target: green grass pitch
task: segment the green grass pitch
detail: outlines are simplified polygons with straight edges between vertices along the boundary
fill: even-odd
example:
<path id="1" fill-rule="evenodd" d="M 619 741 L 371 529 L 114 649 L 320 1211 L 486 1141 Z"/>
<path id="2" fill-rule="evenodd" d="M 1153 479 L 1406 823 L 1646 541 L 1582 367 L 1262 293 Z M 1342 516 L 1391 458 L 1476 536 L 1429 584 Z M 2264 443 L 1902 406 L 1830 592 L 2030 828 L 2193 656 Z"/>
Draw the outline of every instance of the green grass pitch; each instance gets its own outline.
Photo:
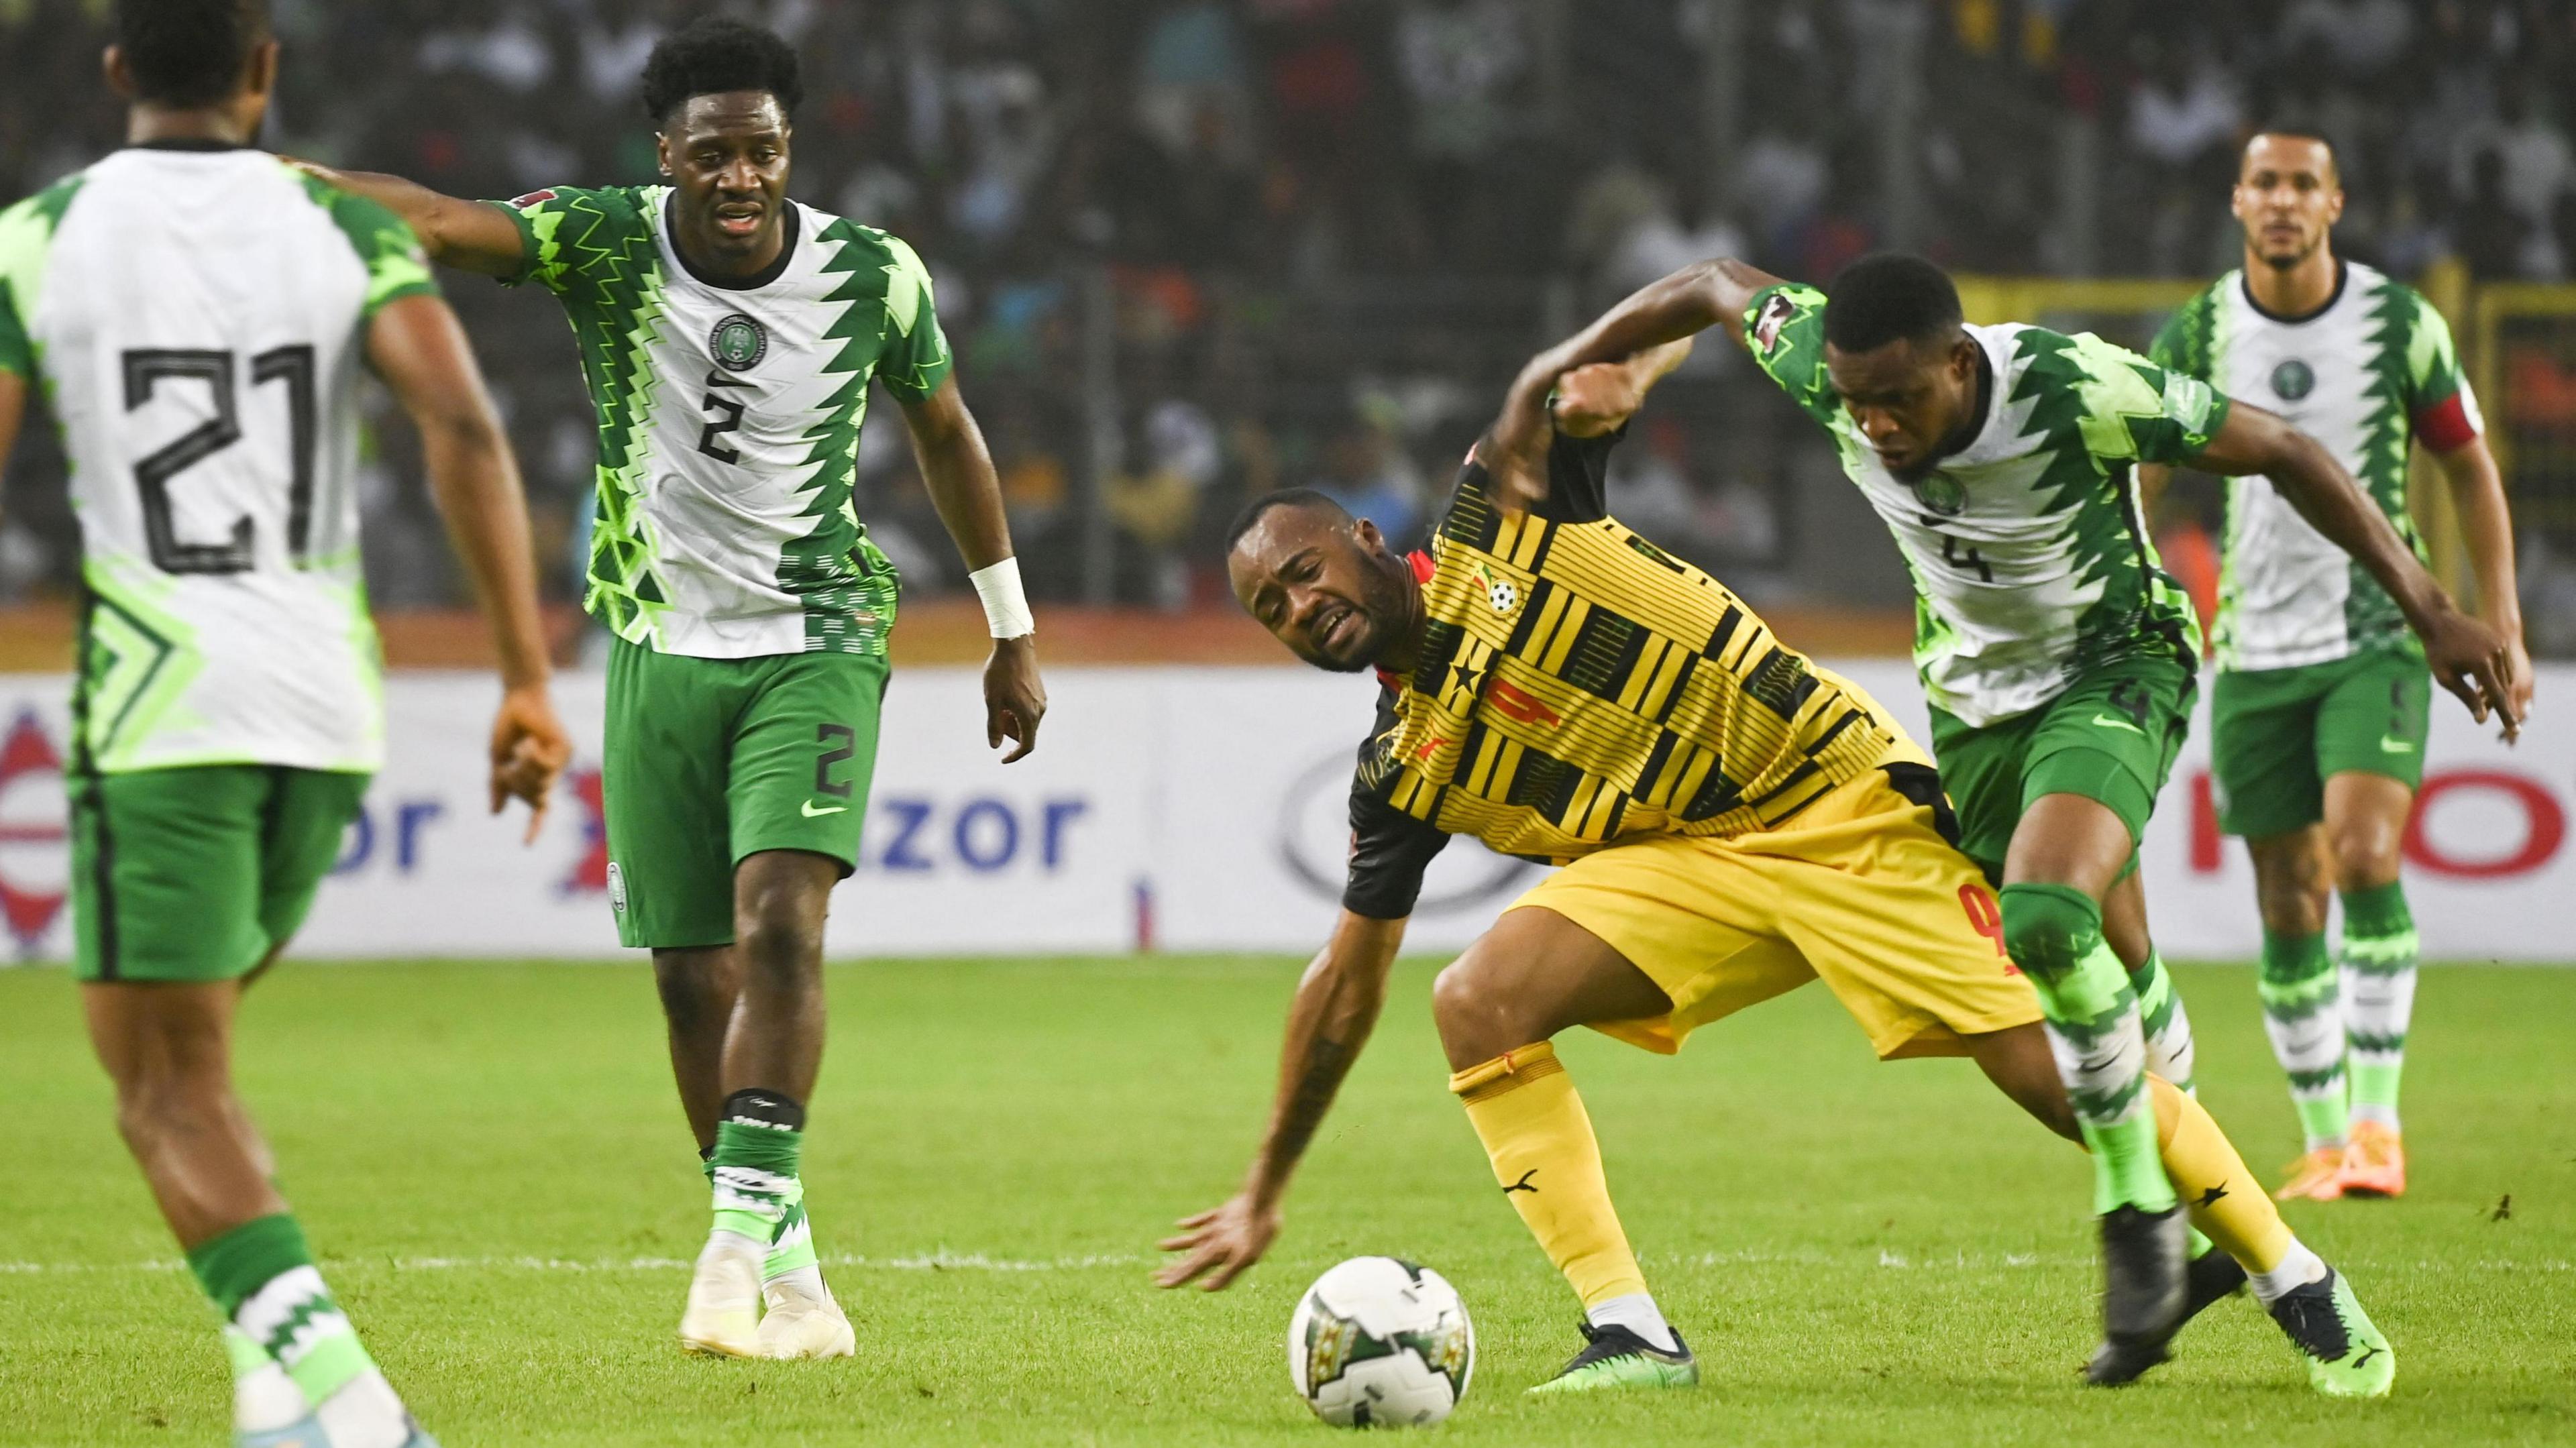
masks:
<path id="1" fill-rule="evenodd" d="M 879 963 L 832 971 L 833 1037 L 805 1160 L 819 1247 L 862 1342 L 855 1362 L 768 1365 L 684 1358 L 671 1339 L 706 1197 L 666 1080 L 651 983 L 640 966 L 455 964 L 289 968 L 255 991 L 243 1025 L 241 1076 L 332 1282 L 388 1373 L 449 1448 L 529 1444 L 1326 1443 L 1287 1385 L 1282 1332 L 1300 1288 L 1342 1256 L 1385 1251 L 1434 1264 L 1461 1288 L 1480 1333 L 1477 1382 L 1443 1436 L 1454 1443 L 2359 1444 L 2576 1441 L 2576 973 L 2444 966 L 2424 975 L 2406 1089 L 2415 1186 L 2404 1201 L 2294 1207 L 2294 1225 L 2353 1278 L 2401 1353 L 2396 1396 L 2376 1405 L 2318 1400 L 2267 1319 L 2239 1298 L 2192 1326 L 2174 1364 L 2115 1394 L 2081 1388 L 2093 1289 L 2083 1164 L 1954 1061 L 1876 1064 L 1828 994 L 1811 988 L 1712 1028 L 1672 1061 L 1579 1033 L 1563 1047 L 1603 1137 L 1615 1191 L 1655 1289 L 1706 1365 L 1700 1391 L 1581 1402 L 1522 1397 L 1574 1347 L 1575 1304 L 1498 1195 L 1445 1078 L 1427 1015 L 1428 961 L 1403 966 L 1384 1022 L 1311 1156 L 1275 1255 L 1228 1294 L 1160 1293 L 1146 1282 L 1152 1243 L 1175 1215 L 1213 1203 L 1236 1181 L 1266 1109 L 1291 962 L 1171 958 Z M 0 971 L 0 1086 L 15 1138 L 0 1200 L 0 1443 L 220 1444 L 229 1401 L 214 1325 L 121 1148 L 64 973 Z M 2291 1110 L 2261 1038 L 2249 970 L 2206 966 L 2177 973 L 2200 1032 L 2203 1094 L 2263 1173 L 2294 1152 Z"/>

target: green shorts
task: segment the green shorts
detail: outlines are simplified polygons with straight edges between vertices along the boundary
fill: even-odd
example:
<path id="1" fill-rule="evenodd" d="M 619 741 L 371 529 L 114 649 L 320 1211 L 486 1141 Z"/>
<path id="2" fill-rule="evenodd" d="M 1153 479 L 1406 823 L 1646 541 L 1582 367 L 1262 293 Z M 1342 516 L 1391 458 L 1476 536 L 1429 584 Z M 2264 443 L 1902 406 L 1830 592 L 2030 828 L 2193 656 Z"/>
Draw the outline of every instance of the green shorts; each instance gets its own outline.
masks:
<path id="1" fill-rule="evenodd" d="M 1931 711 L 1933 748 L 1941 776 L 1960 820 L 1962 851 L 1998 882 L 2013 834 L 2031 803 L 2048 794 L 2071 793 L 2101 802 L 2121 818 L 2136 845 L 2187 734 L 2197 681 L 2189 667 L 2168 658 L 2141 657 L 2095 666 L 2052 701 L 2017 716 L 1978 729 L 1934 706 Z"/>
<path id="2" fill-rule="evenodd" d="M 208 765 L 71 777 L 75 975 L 82 981 L 218 982 L 244 977 L 290 938 L 308 914 L 321 881 L 338 858 L 345 829 L 358 812 L 369 776 L 266 765 Z"/>
<path id="3" fill-rule="evenodd" d="M 2292 832 L 2322 820 L 2324 780 L 2338 773 L 2358 771 L 2392 777 L 2412 789 L 2420 785 L 2429 730 L 2431 677 L 2424 659 L 2410 650 L 2378 649 L 2323 664 L 2270 670 L 2221 672 L 2213 687 L 2213 770 L 2222 831 L 2256 839 Z"/>
<path id="4" fill-rule="evenodd" d="M 608 667 L 603 770 L 609 894 L 621 942 L 629 947 L 682 948 L 729 944 L 734 938 L 734 866 L 763 850 L 801 850 L 834 858 L 848 874 L 857 862 L 889 665 L 882 656 L 821 652 L 723 660 L 668 654 L 616 640 Z"/>

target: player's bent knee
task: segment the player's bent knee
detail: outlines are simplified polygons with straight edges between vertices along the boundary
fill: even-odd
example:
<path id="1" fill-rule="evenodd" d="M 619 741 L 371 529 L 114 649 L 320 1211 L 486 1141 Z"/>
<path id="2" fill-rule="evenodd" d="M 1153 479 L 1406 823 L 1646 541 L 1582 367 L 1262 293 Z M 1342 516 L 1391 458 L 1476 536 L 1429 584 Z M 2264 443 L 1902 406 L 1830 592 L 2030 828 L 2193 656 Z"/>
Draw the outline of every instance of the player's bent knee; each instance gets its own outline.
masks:
<path id="1" fill-rule="evenodd" d="M 1433 1012 L 1435 1025 L 1454 1066 L 1474 1065 L 1553 1034 L 1526 1019 L 1512 993 L 1497 988 L 1489 973 L 1479 968 L 1477 956 L 1473 952 L 1440 971 L 1433 984 Z"/>
<path id="2" fill-rule="evenodd" d="M 2078 890 L 2064 886 L 2024 883 L 2007 885 L 2000 893 L 2006 954 L 2022 969 L 2047 979 L 2072 971 L 2078 960 L 2101 936 L 2100 908 Z"/>

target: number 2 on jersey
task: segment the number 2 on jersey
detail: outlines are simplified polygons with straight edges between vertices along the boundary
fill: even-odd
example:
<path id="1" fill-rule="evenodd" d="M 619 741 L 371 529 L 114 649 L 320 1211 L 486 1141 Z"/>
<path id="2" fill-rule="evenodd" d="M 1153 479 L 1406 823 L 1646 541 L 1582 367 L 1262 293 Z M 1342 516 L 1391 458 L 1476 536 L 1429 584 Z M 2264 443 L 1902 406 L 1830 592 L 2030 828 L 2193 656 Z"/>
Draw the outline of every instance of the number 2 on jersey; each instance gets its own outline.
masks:
<path id="1" fill-rule="evenodd" d="M 208 349 L 131 349 L 121 354 L 124 402 L 129 413 L 151 399 L 162 380 L 194 380 L 207 385 L 215 415 L 135 463 L 133 470 L 143 511 L 147 543 L 154 566 L 170 574 L 229 574 L 251 571 L 254 522 L 247 514 L 235 520 L 224 543 L 183 543 L 177 538 L 169 489 L 177 475 L 238 442 L 242 436 L 235 390 L 236 368 L 232 353 Z M 298 567 L 307 560 L 317 436 L 314 348 L 308 344 L 292 344 L 268 350 L 251 359 L 252 387 L 280 381 L 286 385 L 290 435 L 288 548 Z"/>

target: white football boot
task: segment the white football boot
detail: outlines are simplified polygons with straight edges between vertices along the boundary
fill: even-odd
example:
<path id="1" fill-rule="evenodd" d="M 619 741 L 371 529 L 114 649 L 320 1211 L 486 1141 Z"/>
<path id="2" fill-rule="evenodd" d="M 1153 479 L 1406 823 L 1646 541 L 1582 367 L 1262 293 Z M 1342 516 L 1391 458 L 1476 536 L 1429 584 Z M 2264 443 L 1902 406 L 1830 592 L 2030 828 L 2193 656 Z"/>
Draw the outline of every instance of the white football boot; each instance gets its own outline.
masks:
<path id="1" fill-rule="evenodd" d="M 713 1230 L 697 1261 L 678 1335 L 684 1348 L 692 1352 L 731 1357 L 762 1356 L 760 1340 L 761 1268 L 768 1244 L 758 1239 L 733 1231 Z"/>
<path id="2" fill-rule="evenodd" d="M 855 1334 L 851 1324 L 822 1280 L 818 1269 L 810 1266 L 764 1281 L 760 1290 L 767 1309 L 756 1332 L 760 1356 L 778 1359 L 828 1359 L 854 1356 Z"/>

